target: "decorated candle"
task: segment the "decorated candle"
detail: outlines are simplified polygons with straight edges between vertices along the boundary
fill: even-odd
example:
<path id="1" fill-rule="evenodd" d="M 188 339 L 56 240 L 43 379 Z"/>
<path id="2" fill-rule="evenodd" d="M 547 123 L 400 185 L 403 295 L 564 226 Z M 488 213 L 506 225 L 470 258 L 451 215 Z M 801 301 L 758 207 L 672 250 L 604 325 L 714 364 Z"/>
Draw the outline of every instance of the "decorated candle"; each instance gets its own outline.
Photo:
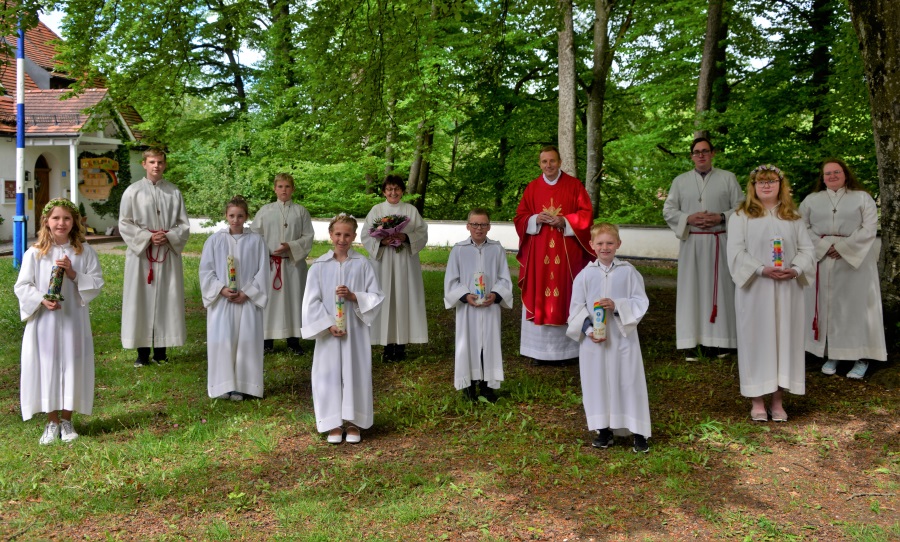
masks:
<path id="1" fill-rule="evenodd" d="M 65 270 L 61 267 L 54 265 L 51 270 L 49 284 L 47 294 L 44 295 L 44 299 L 51 301 L 55 301 L 60 302 L 65 300 L 61 294 L 61 292 Z"/>
<path id="2" fill-rule="evenodd" d="M 484 274 L 483 272 L 475 272 L 474 274 L 475 294 L 477 298 L 476 304 L 483 304 L 486 294 L 486 288 Z"/>
<path id="3" fill-rule="evenodd" d="M 228 288 L 234 291 L 238 290 L 237 273 L 236 266 L 236 262 L 233 255 L 227 255 L 228 279 Z"/>
<path id="4" fill-rule="evenodd" d="M 774 237 L 772 241 L 773 266 L 777 268 L 782 268 L 784 264 L 783 238 L 779 237 Z"/>
<path id="5" fill-rule="evenodd" d="M 335 294 L 335 326 L 341 331 L 346 331 L 345 303 L 344 297 Z"/>
<path id="6" fill-rule="evenodd" d="M 592 313 L 593 325 L 593 336 L 597 339 L 606 339 L 606 310 L 601 306 L 599 301 L 595 301 L 593 307 Z"/>

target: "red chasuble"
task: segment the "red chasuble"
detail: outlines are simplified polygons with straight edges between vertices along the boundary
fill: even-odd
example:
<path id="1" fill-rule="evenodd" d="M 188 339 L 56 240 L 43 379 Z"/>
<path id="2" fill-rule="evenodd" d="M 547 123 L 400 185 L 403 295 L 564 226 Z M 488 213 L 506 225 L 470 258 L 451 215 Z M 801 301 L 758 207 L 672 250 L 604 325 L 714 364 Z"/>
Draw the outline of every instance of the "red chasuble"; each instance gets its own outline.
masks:
<path id="1" fill-rule="evenodd" d="M 518 281 L 527 318 L 537 325 L 566 325 L 573 281 L 575 277 L 595 256 L 590 248 L 590 228 L 592 224 L 592 206 L 588 194 L 579 180 L 562 172 L 558 182 L 552 186 L 546 183 L 541 176 L 529 183 L 519 204 L 514 221 L 520 241 L 517 259 L 521 266 Z M 564 236 L 562 232 L 544 224 L 537 235 L 525 234 L 530 217 L 543 211 L 566 217 L 576 236 Z"/>

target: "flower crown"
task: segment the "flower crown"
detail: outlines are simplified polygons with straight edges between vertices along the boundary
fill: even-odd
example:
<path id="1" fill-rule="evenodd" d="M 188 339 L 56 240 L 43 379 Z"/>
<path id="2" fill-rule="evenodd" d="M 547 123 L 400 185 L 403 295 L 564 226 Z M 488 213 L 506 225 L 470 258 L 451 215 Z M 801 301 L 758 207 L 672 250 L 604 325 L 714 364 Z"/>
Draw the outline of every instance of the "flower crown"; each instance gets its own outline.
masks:
<path id="1" fill-rule="evenodd" d="M 63 207 L 69 210 L 72 214 L 73 218 L 77 219 L 81 216 L 78 207 L 70 200 L 63 198 L 56 198 L 49 201 L 42 210 L 42 216 L 44 217 L 48 216 L 54 207 Z"/>
<path id="2" fill-rule="evenodd" d="M 771 164 L 764 164 L 757 167 L 751 171 L 751 175 L 755 175 L 762 171 L 770 171 L 775 173 L 780 181 L 784 181 L 784 176 L 782 171 L 777 167 Z"/>

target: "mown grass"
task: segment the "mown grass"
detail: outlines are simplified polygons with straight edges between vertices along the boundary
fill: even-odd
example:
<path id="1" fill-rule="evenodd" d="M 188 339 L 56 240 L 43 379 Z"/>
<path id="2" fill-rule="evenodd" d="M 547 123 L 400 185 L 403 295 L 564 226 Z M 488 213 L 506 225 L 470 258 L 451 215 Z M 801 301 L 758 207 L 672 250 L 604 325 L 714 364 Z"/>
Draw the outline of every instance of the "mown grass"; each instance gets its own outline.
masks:
<path id="1" fill-rule="evenodd" d="M 887 540 L 900 535 L 895 514 L 900 468 L 896 436 L 885 432 L 898 408 L 897 394 L 871 389 L 862 397 L 843 379 L 810 383 L 810 393 L 789 403 L 797 413 L 824 411 L 840 397 L 840 415 L 863 421 L 849 434 L 839 426 L 803 422 L 781 426 L 752 425 L 744 419 L 745 401 L 737 397 L 735 360 L 711 360 L 687 367 L 672 347 L 673 330 L 665 304 L 674 302 L 672 292 L 651 290 L 652 311 L 641 327 L 654 425 L 651 454 L 638 455 L 622 444 L 600 452 L 591 448 L 582 410 L 577 366 L 534 368 L 514 354 L 518 341 L 518 306 L 504 314 L 503 331 L 507 373 L 498 404 L 470 404 L 452 389 L 453 314 L 442 307 L 442 271 L 424 272 L 431 343 L 409 347 L 414 359 L 402 364 L 374 364 L 376 422 L 359 446 L 330 446 L 315 432 L 310 392 L 311 342 L 303 356 L 288 355 L 282 344 L 266 359 L 264 400 L 237 403 L 206 398 L 205 314 L 199 299 L 196 255 L 185 259 L 189 342 L 171 352 L 172 364 L 134 370 L 132 352 L 122 350 L 119 340 L 123 255 L 100 254 L 107 285 L 91 308 L 96 354 L 95 410 L 92 416 L 76 416 L 76 428 L 83 436 L 71 445 L 38 446 L 43 419 L 22 422 L 18 405 L 19 343 L 23 327 L 13 295 L 0 300 L 0 330 L 7 346 L 0 353 L 0 535 L 20 539 L 62 538 L 185 540 L 459 540 L 557 539 L 611 535 L 653 539 L 726 538 L 777 540 L 797 538 Z M 789 481 L 766 470 L 783 447 L 802 448 L 823 476 Z M 848 453 L 864 466 L 843 487 L 828 483 L 828 466 Z M 836 491 L 879 494 L 853 499 L 838 519 L 821 503 L 819 494 Z M 0 280 L 9 290 L 16 277 L 8 259 L 0 261 Z M 438 266 L 448 251 L 428 250 L 422 260 Z M 777 493 L 786 513 L 764 500 L 765 492 Z"/>

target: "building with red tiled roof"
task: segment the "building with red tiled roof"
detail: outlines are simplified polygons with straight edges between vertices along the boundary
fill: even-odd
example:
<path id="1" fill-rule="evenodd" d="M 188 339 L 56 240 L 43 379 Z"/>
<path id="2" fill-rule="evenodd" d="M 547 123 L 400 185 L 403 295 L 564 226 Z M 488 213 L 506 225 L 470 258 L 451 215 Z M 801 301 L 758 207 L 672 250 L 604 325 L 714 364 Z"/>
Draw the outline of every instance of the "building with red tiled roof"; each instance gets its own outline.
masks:
<path id="1" fill-rule="evenodd" d="M 25 32 L 24 94 L 25 170 L 26 214 L 29 218 L 28 233 L 34 232 L 39 212 L 48 200 L 57 197 L 67 197 L 73 201 L 105 199 L 118 181 L 117 170 L 80 169 L 79 155 L 86 153 L 97 155 L 117 150 L 126 142 L 137 148 L 143 135 L 133 128 L 143 122 L 137 111 L 129 107 L 117 109 L 106 88 L 90 88 L 78 95 L 67 97 L 69 87 L 74 81 L 65 74 L 56 60 L 56 44 L 62 40 L 49 27 L 39 22 L 37 26 Z M 0 239 L 9 239 L 12 234 L 12 217 L 15 213 L 16 145 L 16 66 L 15 51 L 19 43 L 14 35 L 1 38 L 14 52 L 10 59 L 0 54 L 0 189 L 0 215 L 7 219 L 0 226 Z M 116 224 L 116 217 L 98 217 L 89 205 L 85 205 L 89 225 L 101 230 Z M 141 178 L 144 174 L 137 151 L 131 151 L 129 164 L 115 164 L 116 169 L 129 168 L 132 177 Z M 99 79 L 92 83 L 102 85 L 103 81 Z"/>

